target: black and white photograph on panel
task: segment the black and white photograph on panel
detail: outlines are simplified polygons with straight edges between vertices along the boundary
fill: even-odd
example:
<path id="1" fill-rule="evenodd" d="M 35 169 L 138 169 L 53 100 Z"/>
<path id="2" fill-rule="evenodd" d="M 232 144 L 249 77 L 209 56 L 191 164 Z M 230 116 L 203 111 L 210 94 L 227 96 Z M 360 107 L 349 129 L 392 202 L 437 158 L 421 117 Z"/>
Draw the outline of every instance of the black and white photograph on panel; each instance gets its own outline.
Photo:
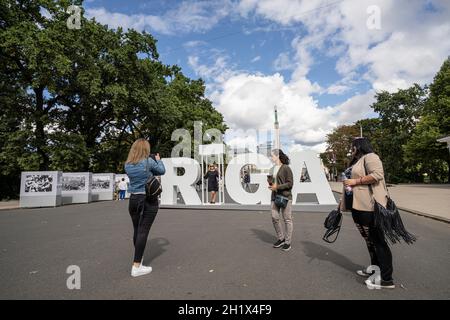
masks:
<path id="1" fill-rule="evenodd" d="M 82 191 L 86 190 L 86 177 L 84 176 L 75 176 L 69 175 L 71 176 L 63 176 L 62 183 L 62 190 L 65 191 Z"/>
<path id="2" fill-rule="evenodd" d="M 25 181 L 25 193 L 29 193 L 52 192 L 53 188 L 53 177 L 52 175 L 44 174 L 31 174 L 26 176 Z"/>
<path id="3" fill-rule="evenodd" d="M 111 183 L 110 176 L 106 175 L 104 176 L 94 176 L 92 179 L 92 190 L 109 190 L 111 185 Z"/>

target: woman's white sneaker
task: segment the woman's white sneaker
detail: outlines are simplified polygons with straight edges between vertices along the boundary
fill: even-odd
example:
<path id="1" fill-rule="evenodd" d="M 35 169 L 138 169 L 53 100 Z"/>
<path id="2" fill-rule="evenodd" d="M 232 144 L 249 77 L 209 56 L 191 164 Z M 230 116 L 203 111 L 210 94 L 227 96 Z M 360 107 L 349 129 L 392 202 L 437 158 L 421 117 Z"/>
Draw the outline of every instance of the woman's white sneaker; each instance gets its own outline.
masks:
<path id="1" fill-rule="evenodd" d="M 374 272 L 370 273 L 369 274 L 366 270 L 368 269 L 364 270 L 357 270 L 356 272 L 359 276 L 366 277 L 370 277 L 373 273 Z"/>
<path id="2" fill-rule="evenodd" d="M 395 285 L 393 281 L 394 280 L 387 281 L 381 280 L 380 283 L 376 283 L 372 281 L 369 279 L 368 278 L 365 282 L 366 286 L 370 289 L 395 289 Z"/>
<path id="3" fill-rule="evenodd" d="M 148 266 L 145 266 L 141 264 L 140 265 L 139 267 L 132 266 L 131 275 L 132 277 L 136 277 L 148 274 L 152 272 L 152 267 Z"/>

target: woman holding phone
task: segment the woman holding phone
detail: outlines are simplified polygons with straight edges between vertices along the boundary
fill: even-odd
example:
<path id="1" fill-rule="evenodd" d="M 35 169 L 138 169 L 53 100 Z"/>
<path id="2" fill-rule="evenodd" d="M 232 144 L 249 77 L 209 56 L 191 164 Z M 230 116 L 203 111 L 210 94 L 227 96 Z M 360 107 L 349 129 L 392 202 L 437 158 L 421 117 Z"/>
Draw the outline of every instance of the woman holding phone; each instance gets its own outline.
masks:
<path id="1" fill-rule="evenodd" d="M 158 197 L 150 201 L 146 196 L 145 189 L 145 185 L 149 177 L 154 176 L 165 175 L 165 168 L 158 153 L 154 158 L 150 157 L 150 145 L 148 141 L 142 138 L 135 141 L 131 147 L 125 165 L 125 170 L 130 180 L 129 194 L 131 194 L 129 204 L 129 212 L 132 222 L 134 231 L 133 235 L 134 253 L 134 258 L 131 272 L 131 276 L 135 277 L 147 274 L 152 271 L 152 267 L 143 265 L 143 256 L 146 245 L 149 232 L 159 208 L 159 204 Z"/>
<path id="2" fill-rule="evenodd" d="M 284 251 L 289 251 L 291 248 L 291 242 L 293 230 L 292 211 L 292 200 L 293 174 L 289 166 L 289 157 L 279 149 L 273 149 L 271 156 L 271 160 L 275 164 L 271 171 L 271 175 L 268 176 L 269 187 L 272 191 L 271 198 L 271 208 L 272 220 L 278 240 L 273 245 L 274 248 L 280 248 Z M 277 196 L 284 197 L 287 202 L 285 207 L 278 207 L 275 200 Z M 282 217 L 283 223 L 281 222 L 280 213 Z"/>

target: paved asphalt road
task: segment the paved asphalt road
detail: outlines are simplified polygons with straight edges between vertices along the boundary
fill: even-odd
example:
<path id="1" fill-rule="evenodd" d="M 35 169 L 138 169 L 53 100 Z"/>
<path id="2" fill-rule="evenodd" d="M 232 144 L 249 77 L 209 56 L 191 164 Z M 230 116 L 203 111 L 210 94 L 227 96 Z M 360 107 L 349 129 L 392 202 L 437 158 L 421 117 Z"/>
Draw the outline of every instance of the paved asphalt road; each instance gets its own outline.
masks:
<path id="1" fill-rule="evenodd" d="M 121 202 L 100 202 L 87 205 L 73 205 L 48 209 L 8 210 L 0 213 L 0 299 L 263 299 L 450 299 L 450 225 L 407 213 L 402 213 L 406 226 L 420 238 L 414 246 L 397 245 L 393 247 L 396 289 L 391 291 L 368 290 L 354 271 L 369 262 L 365 246 L 349 215 L 344 216 L 343 229 L 335 245 L 322 242 L 324 213 L 295 213 L 293 247 L 288 253 L 270 247 L 275 240 L 269 212 L 160 210 L 150 235 L 144 260 L 154 268 L 149 276 L 134 278 L 129 275 L 132 260 L 131 223 L 127 211 L 127 201 Z M 66 286 L 66 267 L 77 264 L 81 269 L 81 290 L 68 290 Z"/>

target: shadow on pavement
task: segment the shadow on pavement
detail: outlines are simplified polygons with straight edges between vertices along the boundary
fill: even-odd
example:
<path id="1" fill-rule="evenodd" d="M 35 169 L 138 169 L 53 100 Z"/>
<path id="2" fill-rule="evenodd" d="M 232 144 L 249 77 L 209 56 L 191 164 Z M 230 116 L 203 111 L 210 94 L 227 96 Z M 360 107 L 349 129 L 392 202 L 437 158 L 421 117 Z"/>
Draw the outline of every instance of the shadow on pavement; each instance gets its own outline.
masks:
<path id="1" fill-rule="evenodd" d="M 272 234 L 266 231 L 257 229 L 251 229 L 251 230 L 261 241 L 272 244 L 277 241 L 277 238 Z"/>
<path id="2" fill-rule="evenodd" d="M 144 261 L 145 263 L 149 263 L 151 262 L 161 255 L 166 251 L 168 251 L 164 248 L 171 243 L 166 239 L 164 238 L 155 238 L 150 240 L 150 241 L 147 245 L 147 249 L 148 251 L 149 249 L 150 253 L 147 258 L 144 255 Z"/>
<path id="3" fill-rule="evenodd" d="M 332 262 L 334 264 L 353 273 L 357 270 L 361 268 L 361 266 L 354 263 L 346 257 L 334 251 L 327 247 L 312 242 L 306 241 L 301 241 L 304 247 L 304 251 L 306 256 L 311 258 L 310 262 L 315 259 L 319 259 L 319 260 Z"/>

